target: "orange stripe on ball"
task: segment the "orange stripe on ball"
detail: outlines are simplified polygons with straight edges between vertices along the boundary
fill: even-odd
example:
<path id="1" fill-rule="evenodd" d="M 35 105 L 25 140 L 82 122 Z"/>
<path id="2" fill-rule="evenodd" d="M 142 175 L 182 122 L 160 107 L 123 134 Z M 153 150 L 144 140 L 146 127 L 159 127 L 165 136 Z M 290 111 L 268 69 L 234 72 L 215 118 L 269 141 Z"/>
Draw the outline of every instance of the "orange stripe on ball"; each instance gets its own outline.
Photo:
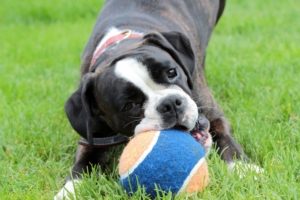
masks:
<path id="1" fill-rule="evenodd" d="M 191 193 L 196 192 L 203 191 L 204 188 L 208 185 L 209 179 L 208 167 L 206 162 L 204 159 L 204 162 L 200 165 L 198 169 L 195 173 L 191 178 L 189 182 L 184 190 L 186 192 Z"/>
<path id="2" fill-rule="evenodd" d="M 121 175 L 125 175 L 125 173 L 129 173 L 135 165 L 137 165 L 139 160 L 144 156 L 149 153 L 148 149 L 153 147 L 154 144 L 152 144 L 154 139 L 157 138 L 158 131 L 151 131 L 147 132 L 141 133 L 137 135 L 129 142 L 125 148 L 124 147 L 123 153 L 120 158 L 119 167 L 119 174 Z"/>

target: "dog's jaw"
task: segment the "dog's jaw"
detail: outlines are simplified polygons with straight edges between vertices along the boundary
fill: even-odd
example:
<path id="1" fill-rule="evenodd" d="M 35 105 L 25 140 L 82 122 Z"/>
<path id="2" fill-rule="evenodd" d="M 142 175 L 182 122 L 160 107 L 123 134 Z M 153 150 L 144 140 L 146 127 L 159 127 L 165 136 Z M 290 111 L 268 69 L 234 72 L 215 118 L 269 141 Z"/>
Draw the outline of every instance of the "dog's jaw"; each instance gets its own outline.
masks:
<path id="1" fill-rule="evenodd" d="M 196 128 L 191 131 L 191 135 L 195 138 L 195 140 L 198 142 L 203 146 L 206 151 L 207 154 L 209 152 L 213 142 L 212 139 L 212 137 L 210 133 L 209 134 L 209 129 L 204 130 L 200 130 L 195 127 Z"/>

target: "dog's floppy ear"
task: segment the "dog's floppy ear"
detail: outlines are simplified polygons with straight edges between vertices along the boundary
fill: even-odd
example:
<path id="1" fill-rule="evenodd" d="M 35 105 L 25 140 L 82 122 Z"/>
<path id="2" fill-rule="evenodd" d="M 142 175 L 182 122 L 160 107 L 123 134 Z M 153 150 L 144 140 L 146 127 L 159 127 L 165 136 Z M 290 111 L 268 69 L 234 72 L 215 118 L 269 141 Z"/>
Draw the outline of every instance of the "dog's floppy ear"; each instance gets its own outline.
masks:
<path id="1" fill-rule="evenodd" d="M 145 43 L 151 44 L 160 47 L 168 52 L 182 68 L 186 74 L 188 79 L 188 84 L 191 89 L 193 88 L 191 76 L 193 74 L 195 67 L 195 63 L 194 54 L 190 43 L 187 37 L 183 34 L 179 32 L 174 31 L 172 32 L 151 33 L 144 36 L 145 40 Z"/>
<path id="2" fill-rule="evenodd" d="M 96 107 L 95 99 L 93 93 L 93 84 L 95 77 L 95 73 L 88 73 L 83 76 L 79 87 L 70 97 L 65 104 L 65 111 L 68 118 L 72 127 L 83 137 L 87 139 L 91 143 L 94 135 L 100 133 L 104 131 L 108 131 L 106 123 L 100 118 L 100 111 Z"/>

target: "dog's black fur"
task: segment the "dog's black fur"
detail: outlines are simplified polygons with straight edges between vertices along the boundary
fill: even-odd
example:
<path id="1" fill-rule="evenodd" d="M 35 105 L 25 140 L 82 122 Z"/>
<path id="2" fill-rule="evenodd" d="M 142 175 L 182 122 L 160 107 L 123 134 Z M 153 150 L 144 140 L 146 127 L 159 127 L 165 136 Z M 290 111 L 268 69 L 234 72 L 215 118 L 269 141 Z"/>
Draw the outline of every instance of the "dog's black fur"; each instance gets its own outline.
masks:
<path id="1" fill-rule="evenodd" d="M 226 0 L 177 0 L 169 1 L 147 0 L 108 0 L 104 6 L 98 19 L 83 55 L 83 61 L 81 70 L 82 78 L 80 86 L 66 103 L 65 107 L 67 115 L 72 126 L 83 138 L 87 138 L 87 131 L 91 131 L 95 137 L 105 137 L 112 136 L 119 132 L 128 135 L 132 135 L 136 122 L 124 127 L 128 120 L 128 113 L 119 112 L 122 99 L 119 95 L 125 90 L 132 91 L 137 89 L 122 82 L 116 83 L 119 87 L 115 87 L 110 83 L 118 81 L 114 75 L 112 66 L 119 60 L 125 57 L 135 57 L 148 66 L 156 66 L 156 69 L 150 69 L 153 79 L 159 83 L 176 84 L 192 97 L 198 107 L 199 116 L 204 116 L 210 123 L 210 131 L 222 159 L 229 163 L 235 159 L 245 159 L 246 157 L 241 149 L 231 136 L 229 124 L 211 94 L 204 77 L 204 68 L 206 49 L 212 32 L 223 12 Z M 96 47 L 103 37 L 112 26 L 121 29 L 129 29 L 141 32 L 145 34 L 143 38 L 131 39 L 120 43 L 116 49 L 106 52 L 91 66 L 91 60 Z M 89 172 L 91 165 L 98 165 L 102 168 L 106 168 L 106 154 L 112 148 L 110 147 L 100 149 L 79 145 L 74 166 L 72 172 L 72 177 L 78 177 L 85 171 Z M 171 83 L 159 70 L 164 68 L 164 61 L 169 57 L 180 69 L 181 78 Z M 144 102 L 142 92 L 134 95 L 136 102 Z M 140 108 L 134 111 L 135 116 L 142 117 L 144 111 Z M 203 126 L 208 126 L 203 119 Z M 94 72 L 99 71 L 96 76 Z"/>

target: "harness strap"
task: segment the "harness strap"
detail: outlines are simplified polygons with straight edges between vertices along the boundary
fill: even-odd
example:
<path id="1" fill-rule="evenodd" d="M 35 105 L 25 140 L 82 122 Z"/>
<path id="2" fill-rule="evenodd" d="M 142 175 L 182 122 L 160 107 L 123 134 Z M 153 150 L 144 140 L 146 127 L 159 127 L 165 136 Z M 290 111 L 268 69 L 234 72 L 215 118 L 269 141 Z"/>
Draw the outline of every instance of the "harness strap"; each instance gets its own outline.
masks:
<path id="1" fill-rule="evenodd" d="M 122 144 L 127 143 L 130 139 L 131 138 L 123 135 L 117 135 L 115 136 L 100 138 L 92 138 L 92 143 L 91 143 L 87 140 L 83 138 L 80 139 L 78 143 L 79 144 L 81 145 L 90 147 L 95 148 L 105 148 Z"/>
<path id="2" fill-rule="evenodd" d="M 144 35 L 142 33 L 134 32 L 131 30 L 125 30 L 121 32 L 115 35 L 114 35 L 106 40 L 103 44 L 97 47 L 93 54 L 93 56 L 91 62 L 91 66 L 95 64 L 96 61 L 105 50 L 111 46 L 112 46 L 122 41 L 122 40 L 129 39 L 140 38 Z"/>

